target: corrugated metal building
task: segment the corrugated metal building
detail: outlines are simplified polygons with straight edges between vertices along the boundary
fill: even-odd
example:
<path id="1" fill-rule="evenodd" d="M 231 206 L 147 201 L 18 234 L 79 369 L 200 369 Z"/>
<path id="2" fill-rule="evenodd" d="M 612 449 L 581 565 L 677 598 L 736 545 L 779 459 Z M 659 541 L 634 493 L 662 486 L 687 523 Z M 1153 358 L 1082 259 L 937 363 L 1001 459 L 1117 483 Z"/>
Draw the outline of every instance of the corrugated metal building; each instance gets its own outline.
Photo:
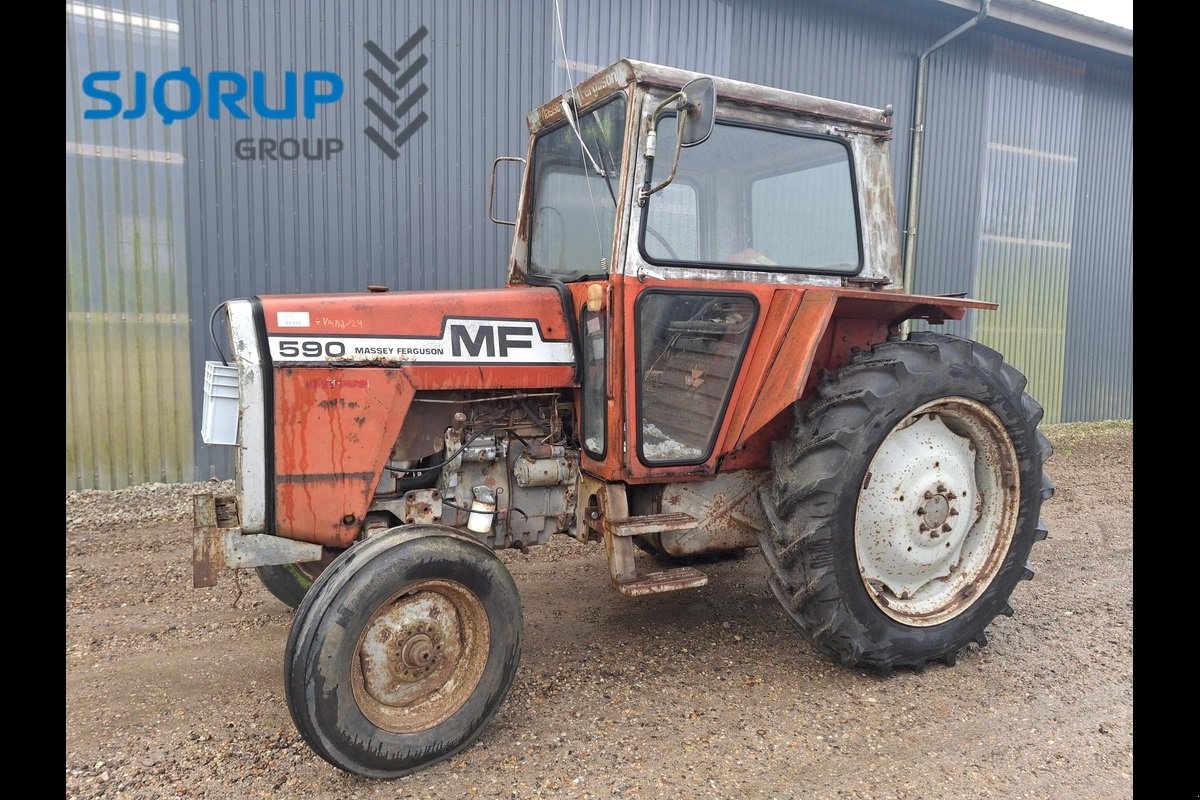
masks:
<path id="1" fill-rule="evenodd" d="M 208 333 L 209 314 L 224 299 L 263 293 L 361 290 L 374 283 L 400 290 L 494 286 L 502 283 L 512 230 L 487 221 L 488 174 L 495 156 L 524 154 L 527 111 L 623 56 L 895 110 L 894 158 L 899 226 L 909 223 L 907 189 L 918 57 L 959 26 L 962 33 L 929 54 L 913 289 L 924 293 L 963 292 L 1002 303 L 1000 311 L 969 318 L 953 329 L 992 344 L 1026 372 L 1051 421 L 1132 418 L 1132 32 L 1028 0 L 994 0 L 977 25 L 978 0 L 567 0 L 504 4 L 474 0 L 182 3 L 168 0 L 67 3 L 67 489 L 98 488 L 231 475 L 230 451 L 198 442 L 203 361 L 218 357 Z M 500 183 L 499 197 L 514 197 L 517 185 Z"/>
<path id="2" fill-rule="evenodd" d="M 166 126 L 149 117 L 84 118 L 95 103 L 81 90 L 85 76 L 98 70 L 157 75 L 179 67 L 178 5 L 173 0 L 132 4 L 119 8 L 78 3 L 67 3 L 66 172 L 66 411 L 67 489 L 114 488 L 143 482 L 191 480 L 196 470 L 191 336 L 199 329 L 189 318 L 191 280 L 186 255 L 183 133 L 179 125 Z"/>

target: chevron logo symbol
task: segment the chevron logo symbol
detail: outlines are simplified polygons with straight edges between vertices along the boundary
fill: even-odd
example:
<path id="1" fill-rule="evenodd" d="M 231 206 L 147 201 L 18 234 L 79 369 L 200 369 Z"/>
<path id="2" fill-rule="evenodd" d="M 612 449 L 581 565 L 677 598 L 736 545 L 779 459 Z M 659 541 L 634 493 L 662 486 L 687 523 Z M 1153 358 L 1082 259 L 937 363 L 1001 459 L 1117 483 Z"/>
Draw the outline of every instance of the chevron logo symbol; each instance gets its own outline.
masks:
<path id="1" fill-rule="evenodd" d="M 428 92 L 428 87 L 423 81 L 410 90 L 409 85 L 418 79 L 420 73 L 428 64 L 428 56 L 421 54 L 405 67 L 401 66 L 428 34 L 428 29 L 423 25 L 390 55 L 373 41 L 367 41 L 364 46 L 367 51 L 378 63 L 378 68 L 368 68 L 363 74 L 379 99 L 369 96 L 363 104 L 374 118 L 365 130 L 367 137 L 393 161 L 399 157 L 401 147 L 430 119 L 423 110 L 405 124 L 404 119 Z"/>

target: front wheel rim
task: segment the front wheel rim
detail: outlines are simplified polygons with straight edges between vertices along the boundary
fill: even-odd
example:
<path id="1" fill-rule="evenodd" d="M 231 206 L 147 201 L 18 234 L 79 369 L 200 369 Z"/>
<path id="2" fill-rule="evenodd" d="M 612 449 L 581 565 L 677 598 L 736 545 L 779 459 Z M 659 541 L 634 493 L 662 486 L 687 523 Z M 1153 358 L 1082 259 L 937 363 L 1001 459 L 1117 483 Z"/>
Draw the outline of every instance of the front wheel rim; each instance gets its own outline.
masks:
<path id="1" fill-rule="evenodd" d="M 945 397 L 919 406 L 889 432 L 873 456 L 863 480 L 855 512 L 854 537 L 860 576 L 870 598 L 884 614 L 907 625 L 921 627 L 936 625 L 959 616 L 977 601 L 1001 570 L 1015 534 L 1020 494 L 1018 459 L 1012 439 L 998 416 L 983 403 L 963 397 Z"/>
<path id="2" fill-rule="evenodd" d="M 427 580 L 411 585 L 381 605 L 365 626 L 353 653 L 351 675 L 354 699 L 364 716 L 379 728 L 399 735 L 430 729 L 448 719 L 469 700 L 482 678 L 490 645 L 491 632 L 486 610 L 477 596 L 460 583 L 444 580 Z"/>

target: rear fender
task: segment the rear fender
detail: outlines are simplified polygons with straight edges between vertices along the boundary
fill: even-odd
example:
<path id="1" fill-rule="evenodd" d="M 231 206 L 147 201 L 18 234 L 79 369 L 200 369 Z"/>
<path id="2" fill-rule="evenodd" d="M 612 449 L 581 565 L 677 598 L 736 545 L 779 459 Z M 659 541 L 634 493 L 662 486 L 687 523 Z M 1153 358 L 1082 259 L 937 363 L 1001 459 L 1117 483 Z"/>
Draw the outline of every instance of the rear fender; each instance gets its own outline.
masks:
<path id="1" fill-rule="evenodd" d="M 722 463 L 722 469 L 766 467 L 766 447 L 775 437 L 762 435 L 782 429 L 781 416 L 790 421 L 786 414 L 796 401 L 806 396 L 816 384 L 822 369 L 833 370 L 847 363 L 856 349 L 865 349 L 899 333 L 899 325 L 906 320 L 920 319 L 935 324 L 962 319 L 968 309 L 996 309 L 996 303 L 967 299 L 890 293 L 851 289 L 810 289 L 804 293 L 789 321 L 785 322 L 786 334 L 777 338 L 761 388 L 746 402 L 745 422 L 738 430 L 729 432 L 727 451 L 733 451 Z"/>

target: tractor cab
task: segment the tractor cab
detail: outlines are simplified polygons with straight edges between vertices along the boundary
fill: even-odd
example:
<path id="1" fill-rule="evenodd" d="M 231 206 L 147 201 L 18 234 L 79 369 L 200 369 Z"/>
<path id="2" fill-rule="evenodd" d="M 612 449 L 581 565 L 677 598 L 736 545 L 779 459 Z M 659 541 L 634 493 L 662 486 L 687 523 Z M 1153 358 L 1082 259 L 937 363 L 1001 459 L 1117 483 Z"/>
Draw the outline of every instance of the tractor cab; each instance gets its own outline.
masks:
<path id="1" fill-rule="evenodd" d="M 772 314 L 794 312 L 806 289 L 826 286 L 897 290 L 902 284 L 888 157 L 891 112 L 628 60 L 611 66 L 529 114 L 530 145 L 509 266 L 508 285 L 558 286 L 582 347 L 579 367 L 582 469 L 599 477 L 630 482 L 712 476 L 725 467 L 766 467 L 765 449 L 745 445 L 768 420 L 760 412 L 754 431 L 745 428 L 761 382 L 768 366 L 757 346 Z"/>

